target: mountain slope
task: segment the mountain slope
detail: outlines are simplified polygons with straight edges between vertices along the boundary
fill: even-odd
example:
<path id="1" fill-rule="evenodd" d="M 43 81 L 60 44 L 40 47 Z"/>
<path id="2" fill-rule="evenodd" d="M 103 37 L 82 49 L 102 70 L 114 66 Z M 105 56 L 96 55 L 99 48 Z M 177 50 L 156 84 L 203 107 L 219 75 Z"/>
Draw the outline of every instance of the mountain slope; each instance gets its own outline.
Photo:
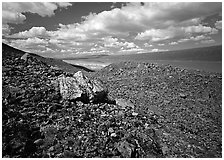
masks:
<path id="1" fill-rule="evenodd" d="M 160 136 L 162 142 L 166 144 L 164 150 L 167 151 L 167 157 L 189 158 L 196 157 L 200 158 L 217 157 L 221 157 L 222 153 L 222 75 L 218 73 L 211 73 L 199 71 L 183 69 L 166 65 L 162 66 L 150 63 L 142 62 L 122 62 L 109 65 L 101 70 L 93 73 L 93 76 L 99 78 L 103 81 L 110 91 L 111 97 L 117 97 L 129 100 L 136 106 L 139 114 L 153 114 L 155 122 L 154 122 L 157 132 Z"/>
<path id="2" fill-rule="evenodd" d="M 222 61 L 222 46 L 212 46 L 210 47 L 196 48 L 180 50 L 163 52 L 145 53 L 142 54 L 149 57 L 151 58 L 149 59 L 156 60 L 177 60 L 188 61 L 186 60 L 195 61 Z"/>
<path id="3" fill-rule="evenodd" d="M 23 158 L 76 158 L 80 157 L 85 158 L 95 157 L 110 158 L 165 158 L 197 158 L 217 158 L 222 156 L 222 74 L 183 69 L 166 65 L 161 66 L 154 64 L 144 62 L 124 62 L 112 64 L 97 72 L 89 73 L 87 80 L 93 80 L 97 86 L 97 80 L 106 86 L 111 102 L 107 101 L 98 101 L 101 103 L 85 103 L 77 99 L 69 100 L 62 97 L 65 88 L 72 88 L 69 93 L 77 92 L 76 87 L 65 87 L 74 83 L 70 80 L 62 82 L 59 87 L 55 82 L 61 77 L 66 77 L 70 79 L 74 75 L 54 68 L 41 61 L 40 56 L 35 55 L 27 57 L 27 61 L 19 58 L 24 52 L 6 46 L 3 49 L 2 84 L 2 153 L 3 157 Z M 43 62 L 46 59 L 42 57 Z"/>
<path id="4" fill-rule="evenodd" d="M 74 65 L 69 64 L 61 60 L 57 59 L 49 58 L 40 56 L 36 54 L 30 53 L 29 54 L 31 55 L 48 65 L 59 68 L 64 71 L 72 73 L 74 73 L 78 71 L 90 72 L 94 72 L 93 71 L 89 69 L 82 66 Z M 26 52 L 16 49 L 7 45 L 3 43 L 2 44 L 2 58 L 4 59 L 8 57 L 15 58 L 20 58 L 23 54 L 27 53 Z"/>
<path id="5" fill-rule="evenodd" d="M 116 158 L 133 157 L 164 157 L 159 139 L 153 128 L 144 127 L 142 121 L 142 113 L 139 117 L 132 103 L 119 99 L 118 103 L 113 100 L 106 99 L 105 94 L 102 95 L 103 92 L 98 92 L 101 86 L 101 82 L 96 79 L 92 80 L 88 78 L 80 76 L 74 79 L 74 75 L 53 68 L 33 56 L 28 56 L 23 59 L 19 58 L 19 54 L 13 54 L 8 54 L 3 58 L 2 85 L 3 94 L 2 99 L 2 155 L 5 159 L 6 157 L 21 158 L 73 158 L 112 157 Z M 69 94 L 80 94 L 80 88 L 83 91 L 79 98 L 73 99 L 68 99 L 63 97 L 64 93 Z M 89 102 L 86 98 L 91 95 L 86 93 L 96 93 L 100 95 L 94 103 Z M 150 124 L 153 122 L 151 115 L 146 113 L 144 123 Z M 137 127 L 138 123 L 142 126 Z M 59 79 L 63 80 L 58 83 Z"/>

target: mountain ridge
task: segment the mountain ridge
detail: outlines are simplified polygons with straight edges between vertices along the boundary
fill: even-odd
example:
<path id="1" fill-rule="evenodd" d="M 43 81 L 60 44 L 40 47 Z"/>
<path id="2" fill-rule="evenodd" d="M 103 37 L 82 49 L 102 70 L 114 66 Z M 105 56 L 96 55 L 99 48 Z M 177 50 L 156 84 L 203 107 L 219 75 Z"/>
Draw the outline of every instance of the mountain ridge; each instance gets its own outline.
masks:
<path id="1" fill-rule="evenodd" d="M 187 49 L 170 51 L 162 52 L 152 52 L 136 54 L 118 55 L 88 55 L 84 56 L 72 57 L 61 58 L 61 59 L 66 60 L 89 59 L 93 59 L 102 58 L 102 59 L 106 58 L 110 58 L 114 59 L 115 58 L 126 57 L 129 59 L 133 58 L 132 57 L 138 60 L 145 56 L 150 59 L 153 60 L 192 60 L 197 61 L 195 60 L 204 61 L 222 61 L 222 45 L 216 45 L 218 46 L 214 46 L 195 48 Z"/>
<path id="2" fill-rule="evenodd" d="M 93 72 L 93 70 L 87 68 L 82 66 L 69 64 L 63 61 L 63 60 L 51 58 L 43 57 L 39 55 L 32 53 L 28 53 L 32 56 L 49 65 L 55 67 L 57 67 L 65 71 L 72 73 L 74 73 L 80 70 L 86 72 Z M 2 59 L 7 58 L 7 56 L 13 56 L 19 58 L 24 54 L 29 52 L 26 52 L 12 47 L 6 44 L 2 43 Z"/>

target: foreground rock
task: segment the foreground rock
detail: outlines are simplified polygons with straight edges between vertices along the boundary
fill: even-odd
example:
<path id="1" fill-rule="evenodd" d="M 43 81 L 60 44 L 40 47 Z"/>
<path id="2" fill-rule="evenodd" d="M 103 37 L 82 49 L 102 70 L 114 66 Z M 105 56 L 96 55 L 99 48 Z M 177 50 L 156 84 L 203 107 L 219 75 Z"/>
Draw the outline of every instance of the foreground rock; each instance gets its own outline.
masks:
<path id="1" fill-rule="evenodd" d="M 62 95 L 63 99 L 70 100 L 80 100 L 87 103 L 90 102 L 105 102 L 107 99 L 107 91 L 103 86 L 103 85 L 100 81 L 96 80 L 90 80 L 88 77 L 84 76 L 82 72 L 80 71 L 76 73 L 72 76 L 73 77 L 63 75 L 59 76 L 56 81 L 56 87 L 59 87 L 60 93 Z"/>

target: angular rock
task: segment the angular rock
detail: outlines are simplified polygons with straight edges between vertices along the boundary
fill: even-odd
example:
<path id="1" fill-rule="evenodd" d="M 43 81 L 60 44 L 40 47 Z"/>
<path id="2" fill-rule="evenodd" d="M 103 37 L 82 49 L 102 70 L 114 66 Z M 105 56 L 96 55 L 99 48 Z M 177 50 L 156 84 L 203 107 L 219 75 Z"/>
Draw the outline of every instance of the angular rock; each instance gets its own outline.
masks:
<path id="1" fill-rule="evenodd" d="M 134 103 L 133 105 L 130 101 L 127 101 L 121 98 L 116 98 L 118 99 L 115 99 L 117 105 L 119 106 L 123 109 L 125 109 L 127 107 L 131 107 L 133 110 L 135 106 L 134 107 Z"/>
<path id="2" fill-rule="evenodd" d="M 30 54 L 28 53 L 26 53 L 20 58 L 26 62 L 30 56 Z"/>
<path id="3" fill-rule="evenodd" d="M 182 93 L 179 94 L 180 97 L 185 99 L 187 96 L 186 94 Z"/>
<path id="4" fill-rule="evenodd" d="M 135 158 L 132 156 L 135 148 L 135 146 L 134 145 L 129 143 L 126 141 L 120 141 L 122 142 L 118 142 L 116 145 L 116 147 L 121 154 L 124 158 Z"/>
<path id="5" fill-rule="evenodd" d="M 114 132 L 113 128 L 110 128 L 109 127 L 108 132 L 113 133 Z"/>
<path id="6" fill-rule="evenodd" d="M 60 93 L 63 99 L 72 100 L 80 100 L 84 102 L 92 102 L 105 101 L 107 97 L 107 92 L 104 88 L 102 83 L 99 81 L 95 80 L 91 80 L 87 77 L 80 71 L 78 71 L 71 77 L 67 77 L 64 75 L 58 76 L 56 84 L 59 88 Z"/>
<path id="7" fill-rule="evenodd" d="M 133 112 L 132 115 L 133 116 L 137 116 L 139 114 L 137 112 Z"/>
<path id="8" fill-rule="evenodd" d="M 111 136 L 112 137 L 117 137 L 117 134 L 116 133 L 112 133 Z"/>
<path id="9" fill-rule="evenodd" d="M 55 66 L 50 66 L 51 69 L 56 70 L 61 70 L 59 67 Z"/>

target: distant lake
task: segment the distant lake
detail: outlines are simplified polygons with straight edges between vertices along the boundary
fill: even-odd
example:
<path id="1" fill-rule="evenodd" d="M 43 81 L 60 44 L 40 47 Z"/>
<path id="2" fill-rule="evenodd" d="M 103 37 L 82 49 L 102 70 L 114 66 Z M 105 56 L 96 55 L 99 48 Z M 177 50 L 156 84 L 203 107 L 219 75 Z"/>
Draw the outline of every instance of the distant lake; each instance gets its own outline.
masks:
<path id="1" fill-rule="evenodd" d="M 173 60 L 136 60 L 142 62 L 142 61 L 151 63 L 162 64 L 166 65 L 169 64 L 173 66 L 174 66 L 187 69 L 191 69 L 202 70 L 208 72 L 213 72 L 222 73 L 222 62 L 220 61 L 191 61 Z M 117 62 L 125 61 L 125 60 L 121 58 L 116 60 L 112 58 L 111 60 L 108 56 L 107 58 L 101 58 L 89 59 L 85 59 L 77 60 L 79 59 L 73 60 L 63 60 L 68 63 L 69 63 L 83 66 L 94 70 L 98 70 L 112 63 Z M 130 59 L 129 60 L 130 62 Z"/>

